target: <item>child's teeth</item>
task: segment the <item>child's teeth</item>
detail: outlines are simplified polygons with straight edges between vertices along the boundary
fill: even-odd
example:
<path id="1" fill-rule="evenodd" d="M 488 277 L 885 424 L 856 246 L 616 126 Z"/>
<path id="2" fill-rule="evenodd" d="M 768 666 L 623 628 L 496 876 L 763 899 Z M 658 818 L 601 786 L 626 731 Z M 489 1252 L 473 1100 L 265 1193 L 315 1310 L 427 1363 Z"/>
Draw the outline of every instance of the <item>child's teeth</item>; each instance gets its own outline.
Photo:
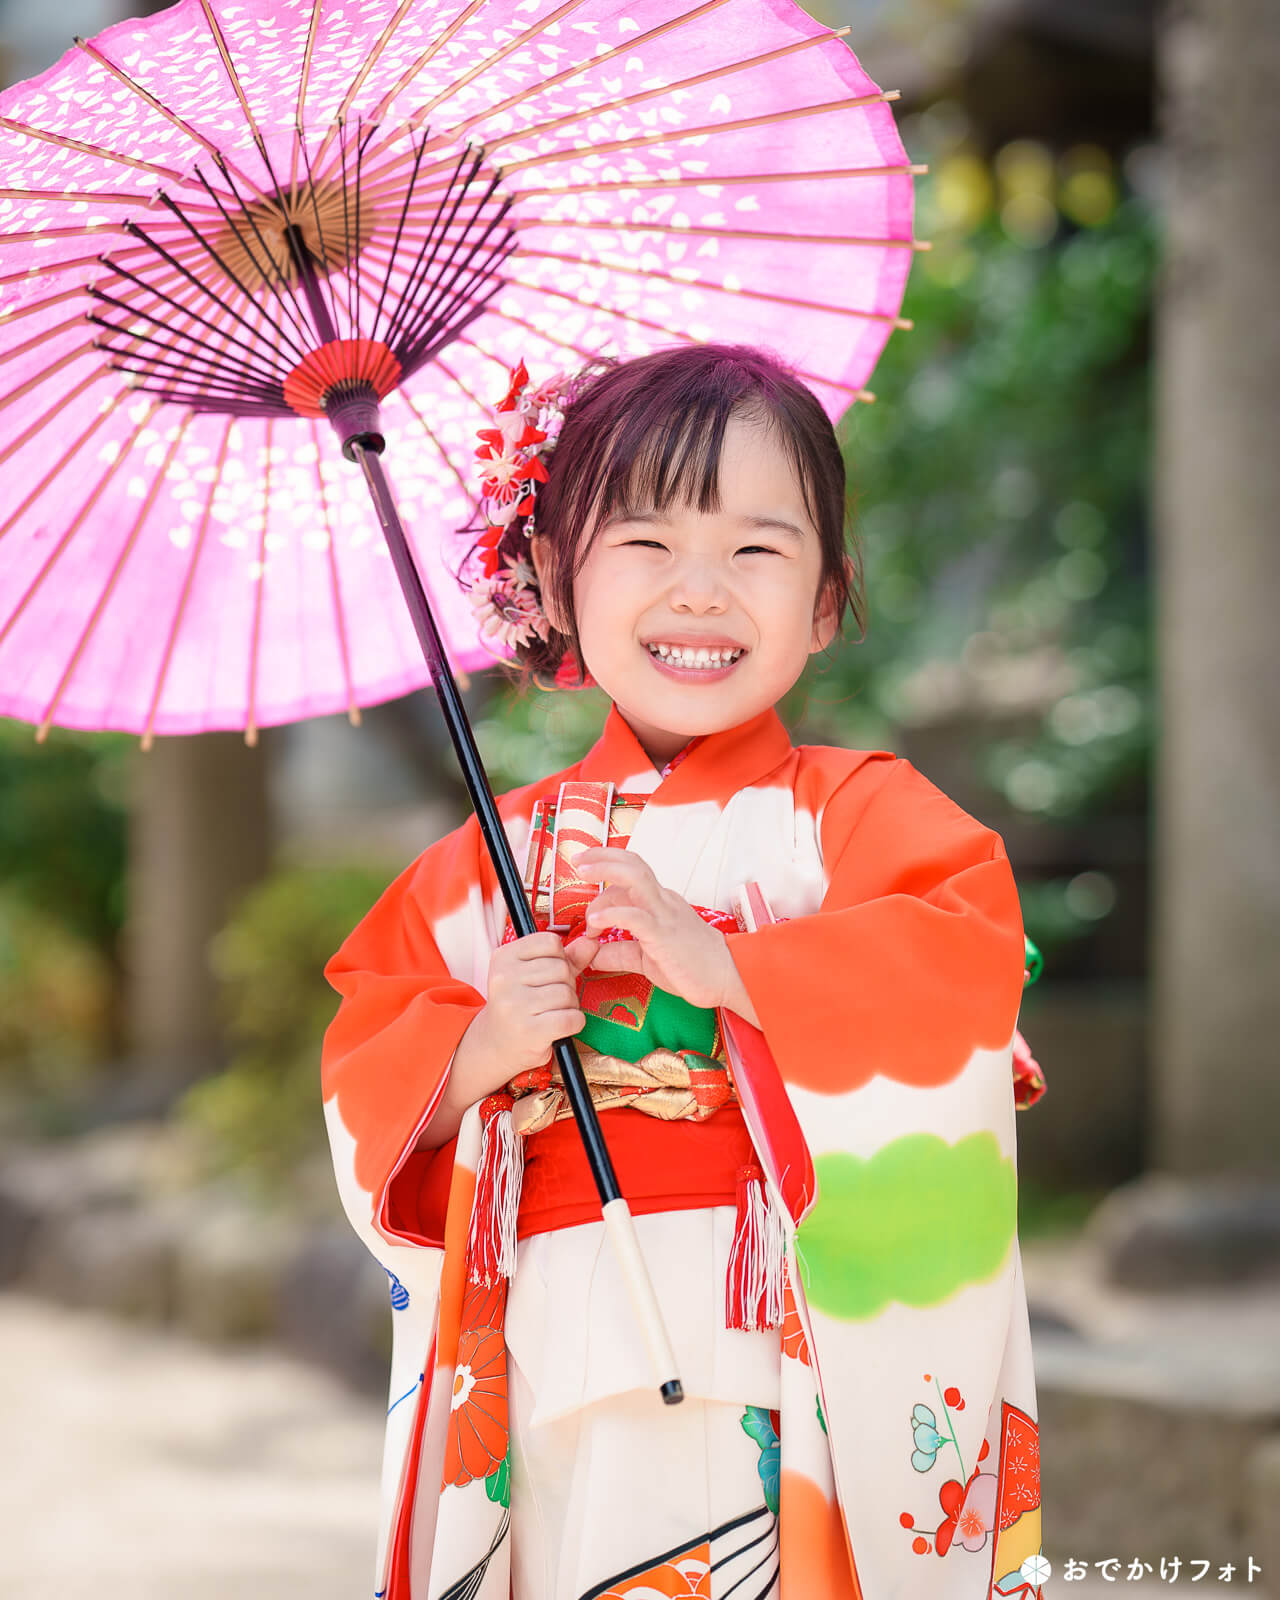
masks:
<path id="1" fill-rule="evenodd" d="M 716 650 L 686 648 L 682 650 L 650 645 L 650 652 L 670 662 L 688 667 L 699 667 L 714 668 L 727 664 L 738 656 L 741 652 L 736 650 Z"/>

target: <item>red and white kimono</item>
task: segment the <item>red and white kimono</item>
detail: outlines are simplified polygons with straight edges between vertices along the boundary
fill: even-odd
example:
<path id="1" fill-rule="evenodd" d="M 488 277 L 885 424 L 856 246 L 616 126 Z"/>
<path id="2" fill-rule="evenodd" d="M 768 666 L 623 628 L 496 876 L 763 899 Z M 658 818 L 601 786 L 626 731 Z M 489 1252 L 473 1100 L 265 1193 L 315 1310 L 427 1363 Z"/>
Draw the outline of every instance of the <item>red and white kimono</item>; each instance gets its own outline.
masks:
<path id="1" fill-rule="evenodd" d="M 708 1054 L 727 1066 L 737 1099 L 705 1120 L 658 1124 L 628 1108 L 600 1114 L 677 1352 L 688 1401 L 662 1409 L 577 1169 L 572 1124 L 554 1123 L 526 1198 L 515 1279 L 486 1288 L 469 1280 L 467 1250 L 482 1132 L 476 1108 L 441 1152 L 414 1149 L 441 1098 L 456 1045 L 483 1002 L 489 959 L 510 923 L 475 817 L 430 848 L 395 881 L 325 969 L 343 1000 L 324 1041 L 323 1097 L 338 1185 L 350 1221 L 390 1277 L 394 1337 L 374 1593 L 388 1600 L 562 1600 L 638 1595 L 959 1600 L 1041 1596 L 1038 1437 L 1028 1317 L 1016 1228 L 1015 1042 L 1026 967 L 1019 899 L 1002 841 L 892 753 L 793 745 L 776 711 L 692 741 L 660 774 L 615 706 L 583 761 L 497 799 L 517 863 L 529 859 L 539 801 L 600 799 L 601 843 L 625 843 L 705 916 L 736 911 L 738 931 L 725 934 L 761 1028 L 721 1008 Z M 735 1228 L 734 1163 L 757 1159 L 786 1235 L 787 1279 L 782 1327 L 745 1332 L 724 1328 L 724 1270 Z"/>

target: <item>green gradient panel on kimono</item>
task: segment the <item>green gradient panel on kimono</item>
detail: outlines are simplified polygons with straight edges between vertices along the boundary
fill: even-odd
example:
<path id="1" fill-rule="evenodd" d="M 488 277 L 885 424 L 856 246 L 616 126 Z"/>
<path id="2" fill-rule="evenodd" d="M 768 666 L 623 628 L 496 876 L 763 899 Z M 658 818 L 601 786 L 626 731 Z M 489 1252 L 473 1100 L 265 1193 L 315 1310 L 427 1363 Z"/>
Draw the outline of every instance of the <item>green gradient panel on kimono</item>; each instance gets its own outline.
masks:
<path id="1" fill-rule="evenodd" d="M 1016 1233 L 1017 1185 L 1014 1161 L 1003 1156 L 992 1132 L 977 1132 L 953 1145 L 932 1134 L 911 1134 L 892 1141 L 868 1159 L 837 1151 L 815 1157 L 818 1199 L 797 1230 L 796 1248 L 808 1299 L 830 1316 L 849 1321 L 875 1317 L 893 1300 L 915 1307 L 937 1305 L 968 1284 L 987 1281 L 1001 1269 Z"/>

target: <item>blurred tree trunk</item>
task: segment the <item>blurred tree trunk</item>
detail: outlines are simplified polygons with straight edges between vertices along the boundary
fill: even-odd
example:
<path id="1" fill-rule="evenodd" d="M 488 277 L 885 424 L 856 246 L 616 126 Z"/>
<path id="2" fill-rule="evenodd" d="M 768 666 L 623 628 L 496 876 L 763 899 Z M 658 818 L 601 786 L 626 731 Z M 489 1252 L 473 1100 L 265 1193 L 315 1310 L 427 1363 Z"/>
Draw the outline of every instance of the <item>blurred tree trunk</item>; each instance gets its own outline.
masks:
<path id="1" fill-rule="evenodd" d="M 1280 93 L 1280 6 L 1273 0 L 1173 0 L 1163 17 L 1159 46 L 1163 132 L 1167 154 L 1167 253 L 1158 315 L 1156 463 L 1158 637 L 1162 698 L 1155 847 L 1152 1165 L 1186 1174 L 1245 1169 L 1275 1175 L 1280 1121 L 1280 972 L 1280 805 L 1280 637 L 1276 617 L 1280 593 L 1280 325 L 1275 292 L 1280 261 Z"/>
<path id="2" fill-rule="evenodd" d="M 224 924 L 238 897 L 267 872 L 272 848 L 266 766 L 272 744 L 272 730 L 265 731 L 257 748 L 248 748 L 240 732 L 161 738 L 138 762 L 138 790 L 131 821 L 129 911 L 127 938 L 129 1042 L 135 1058 L 184 1082 L 218 1066 L 222 1056 L 215 981 L 209 963 L 208 942 Z"/>

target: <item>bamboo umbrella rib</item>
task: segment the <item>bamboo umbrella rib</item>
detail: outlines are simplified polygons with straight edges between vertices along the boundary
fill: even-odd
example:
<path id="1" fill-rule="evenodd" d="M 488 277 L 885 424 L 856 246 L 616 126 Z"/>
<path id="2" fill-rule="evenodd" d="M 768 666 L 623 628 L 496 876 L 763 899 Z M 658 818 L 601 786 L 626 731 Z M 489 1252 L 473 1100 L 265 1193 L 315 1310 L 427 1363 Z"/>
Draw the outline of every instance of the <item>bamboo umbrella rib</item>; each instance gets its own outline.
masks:
<path id="1" fill-rule="evenodd" d="M 40 228 L 4 233 L 6 244 L 42 242 L 55 239 L 72 238 L 82 239 L 87 235 L 95 233 L 122 233 L 128 230 L 128 223 L 103 220 L 85 223 L 75 227 L 61 228 Z"/>
<path id="2" fill-rule="evenodd" d="M 340 123 L 345 121 L 358 94 L 404 17 L 418 0 L 400 0 L 400 4 L 373 43 L 360 68 L 348 88 L 335 117 L 335 121 Z"/>
<path id="3" fill-rule="evenodd" d="M 158 277 L 155 284 L 142 283 L 142 287 L 155 298 L 173 305 L 184 319 L 178 324 L 162 324 L 173 338 L 197 345 L 199 363 L 206 367 L 213 365 L 218 358 L 232 363 L 248 375 L 253 375 L 243 362 L 232 354 L 229 346 L 234 343 L 254 353 L 263 347 L 274 361 L 273 347 L 260 328 L 245 324 L 256 343 L 249 345 L 229 328 L 202 318 L 186 300 L 163 295 L 158 285 L 161 281 L 168 283 L 176 276 L 169 272 L 162 280 Z M 156 325 L 159 320 L 151 310 L 146 309 L 140 304 L 129 308 L 131 313 Z M 143 336 L 150 343 L 161 342 L 147 336 L 133 335 L 132 339 L 133 349 L 127 353 L 150 363 L 151 358 L 140 355 L 138 346 Z M 201 322 L 213 332 L 211 340 L 192 333 L 191 328 L 195 321 Z M 112 324 L 102 322 L 103 327 L 119 332 Z M 251 303 L 250 312 L 259 312 L 259 308 Z M 114 275 L 121 276 L 118 267 Z"/>
<path id="4" fill-rule="evenodd" d="M 74 43 L 173 125 L 211 154 L 217 149 L 209 139 L 193 127 L 100 51 L 94 43 L 76 35 Z"/>
<path id="5" fill-rule="evenodd" d="M 263 158 L 269 173 L 271 166 L 262 135 L 244 90 L 221 28 L 208 0 L 199 0 L 208 28 L 221 58 L 230 83 L 246 119 L 254 142 Z"/>
<path id="6" fill-rule="evenodd" d="M 193 545 L 193 549 L 176 610 L 169 627 L 162 659 L 150 700 L 141 746 L 143 752 L 151 750 L 154 740 L 154 721 L 167 676 L 176 642 L 192 591 L 195 575 L 210 524 L 213 506 L 227 454 L 234 418 L 227 417 L 206 501 Z"/>
<path id="7" fill-rule="evenodd" d="M 313 419 L 310 425 L 316 451 L 315 468 L 322 524 L 325 533 L 337 635 L 348 706 L 348 718 L 352 726 L 360 726 L 362 718 L 356 699 L 350 663 L 349 646 L 335 546 L 335 534 L 323 478 L 321 463 L 322 450 L 317 422 Z"/>
<path id="8" fill-rule="evenodd" d="M 181 272 L 200 290 L 207 294 L 211 294 L 207 284 L 166 247 L 148 236 L 135 224 L 128 224 L 128 231 L 144 240 L 153 250 Z M 252 295 L 240 281 L 237 275 L 228 268 L 212 245 L 194 230 L 190 229 L 191 235 L 199 246 L 214 259 L 250 304 L 256 304 Z M 270 318 L 273 327 L 282 339 L 293 346 L 300 360 L 307 353 L 288 330 Z M 218 300 L 224 311 L 243 326 L 248 327 L 246 320 L 228 301 Z"/>
<path id="9" fill-rule="evenodd" d="M 465 497 L 473 501 L 477 498 L 474 486 L 467 483 L 456 464 L 441 444 L 434 432 L 407 392 L 401 390 L 400 393 L 413 417 L 418 421 L 431 444 L 435 447 L 445 465 L 452 473 Z M 442 361 L 437 363 L 454 381 L 458 382 L 455 374 Z M 479 402 L 475 401 L 482 415 L 486 408 Z M 458 386 L 474 399 L 459 381 Z"/>
<path id="10" fill-rule="evenodd" d="M 77 35 L 74 43 L 156 111 L 210 154 L 216 157 L 220 156 L 219 150 L 210 140 L 177 114 L 98 49 L 94 43 Z M 241 174 L 242 179 L 259 199 L 268 199 L 265 194 L 245 176 Z"/>
<path id="11" fill-rule="evenodd" d="M 897 329 L 910 330 L 913 326 L 911 320 L 889 314 L 838 305 L 831 305 L 789 297 L 748 290 L 731 290 L 722 285 L 697 283 L 683 283 L 664 274 L 646 274 L 636 269 L 635 276 L 657 277 L 685 288 L 696 289 L 715 289 L 739 299 L 747 299 L 786 305 L 790 307 L 870 320 L 886 321 Z M 542 286 L 539 292 L 585 308 L 591 305 L 569 292 Z M 512 280 L 505 280 L 510 286 L 515 286 Z"/>
<path id="12" fill-rule="evenodd" d="M 891 90 L 835 102 L 827 102 L 811 107 L 789 108 L 753 117 L 693 128 L 660 130 L 652 134 L 638 135 L 608 143 L 592 142 L 589 153 L 595 155 L 616 151 L 627 151 L 648 145 L 725 133 L 778 121 L 896 100 L 901 91 Z M 614 108 L 607 105 L 586 111 L 567 114 L 545 123 L 535 124 L 499 135 L 483 147 L 486 157 L 506 145 L 525 141 L 563 126 Z M 524 168 L 569 159 L 583 159 L 584 149 L 579 143 L 507 164 L 498 169 L 501 177 Z M 371 193 L 381 197 L 386 188 L 376 186 L 400 173 L 411 155 L 403 152 L 370 174 Z M 422 170 L 428 178 L 456 164 L 448 153 Z M 653 94 L 668 93 L 678 84 L 640 93 L 616 104 L 618 109 Z M 459 132 L 488 117 L 488 111 L 449 135 L 450 142 L 454 142 Z M 423 149 L 447 142 L 439 136 Z M 802 43 L 820 42 L 825 36 L 816 36 Z"/>
<path id="13" fill-rule="evenodd" d="M 239 244 L 274 295 L 282 309 L 302 338 L 304 344 L 294 347 L 303 352 L 310 341 L 310 331 L 302 320 L 295 302 L 286 299 L 281 286 L 288 287 L 283 271 L 264 239 L 252 207 L 245 205 L 226 166 L 219 161 L 220 168 L 227 179 L 235 199 L 241 208 L 241 214 L 248 222 L 266 261 L 265 269 L 258 261 L 256 254 L 249 245 L 239 226 L 207 181 L 200 174 L 202 183 Z M 222 261 L 221 257 L 206 244 L 205 246 L 228 274 L 246 292 Z M 179 209 L 175 208 L 177 214 L 190 229 L 190 224 Z M 192 235 L 204 242 L 197 229 L 191 228 Z"/>
<path id="14" fill-rule="evenodd" d="M 174 182 L 183 182 L 182 174 L 172 168 L 140 158 L 127 155 L 57 133 L 5 116 L 0 116 L 0 126 L 22 136 L 44 141 L 55 145 L 156 175 Z"/>
<path id="15" fill-rule="evenodd" d="M 131 206 L 151 205 L 151 197 L 137 193 L 91 190 L 56 190 L 4 187 L 0 189 L 0 198 L 20 201 L 35 200 L 50 200 L 62 202 L 81 203 L 119 204 Z"/>
<path id="16" fill-rule="evenodd" d="M 564 0 L 563 4 L 532 25 L 516 38 L 511 40 L 457 78 L 451 80 L 444 89 L 415 110 L 409 119 L 409 126 L 415 129 L 420 128 L 438 106 L 455 95 L 478 77 L 494 68 L 513 52 L 525 48 L 540 35 L 584 4 L 586 0 Z"/>
<path id="17" fill-rule="evenodd" d="M 191 419 L 191 414 L 187 413 L 179 424 L 169 445 L 161 470 L 152 480 L 142 505 L 91 614 L 82 630 L 72 655 L 46 708 L 36 734 L 36 741 L 44 743 L 61 699 L 98 624 L 138 538 L 141 528 L 149 515 Z"/>
<path id="18" fill-rule="evenodd" d="M 422 243 L 413 265 L 400 289 L 399 303 L 392 313 L 384 336 L 386 341 L 399 337 L 410 320 L 416 320 L 417 298 L 423 285 L 431 278 L 433 290 L 439 291 L 446 273 L 453 269 L 460 247 L 470 261 L 483 241 L 472 236 L 472 218 L 468 218 L 448 248 L 447 258 L 439 253 L 445 246 L 445 237 L 454 223 L 459 209 L 479 164 L 478 157 L 452 200 L 447 219 L 442 208 L 428 221 L 425 237 L 414 230 L 408 235 L 414 239 L 422 237 Z M 502 215 L 501 210 L 490 223 L 490 230 Z M 455 170 L 455 179 L 461 168 L 465 154 Z M 400 237 L 406 236 L 402 227 Z"/>
<path id="19" fill-rule="evenodd" d="M 690 175 L 678 178 L 640 178 L 591 184 L 522 188 L 516 198 L 521 202 L 533 198 L 570 196 L 645 189 L 695 188 L 700 189 L 736 185 L 782 182 L 810 182 L 827 179 L 925 174 L 929 168 L 924 164 L 902 165 L 746 174 Z"/>
<path id="20" fill-rule="evenodd" d="M 107 368 L 98 368 L 90 373 L 66 395 L 62 396 L 41 416 L 32 423 L 18 436 L 10 441 L 0 452 L 0 466 L 4 463 L 49 424 L 54 417 L 92 385 L 107 376 Z M 112 396 L 111 405 L 115 404 L 121 396 Z"/>
<path id="21" fill-rule="evenodd" d="M 235 425 L 235 419 L 230 415 L 222 432 L 222 443 L 218 447 L 218 460 L 214 466 L 210 488 L 195 536 L 194 545 L 187 568 L 186 578 L 182 579 L 182 593 L 165 639 L 165 648 L 150 696 L 150 703 L 147 707 L 147 724 L 142 733 L 142 749 L 149 750 L 155 742 L 155 713 L 163 693 L 179 632 L 186 614 L 195 574 L 213 513 L 213 502 L 218 490 L 230 440 L 230 431 Z"/>
<path id="22" fill-rule="evenodd" d="M 397 10 L 373 42 L 325 133 L 313 163 L 318 168 L 336 136 L 345 125 L 350 109 L 359 90 L 414 0 L 401 0 Z"/>
<path id="23" fill-rule="evenodd" d="M 0 309 L 0 325 L 11 325 L 25 317 L 61 303 L 67 300 L 81 296 L 84 292 L 83 286 L 78 285 L 70 289 L 61 291 L 45 299 L 31 301 L 19 306 Z"/>
<path id="24" fill-rule="evenodd" d="M 560 128 L 610 113 L 619 113 L 649 99 L 687 90 L 703 83 L 721 80 L 741 71 L 772 62 L 778 58 L 847 34 L 849 27 L 829 33 L 811 36 L 795 43 L 675 82 L 646 89 L 587 108 L 573 111 L 499 135 L 485 144 L 487 154 L 514 142 L 545 135 Z M 466 119 L 450 130 L 449 138 L 455 141 L 492 117 L 542 93 L 557 80 L 552 77 Z M 568 76 L 596 67 L 616 53 L 633 51 L 641 41 L 636 39 L 575 68 Z M 899 98 L 899 91 L 886 91 L 833 104 L 837 107 L 849 107 Z M 376 171 L 376 179 L 391 178 L 403 169 L 408 154 L 401 152 Z M 709 4 L 651 31 L 655 35 L 700 16 Z M 394 140 L 387 139 L 375 150 L 375 156 L 386 150 Z M 580 158 L 584 152 L 580 143 L 569 151 Z M 592 145 L 591 153 L 614 147 Z M 643 141 L 629 140 L 622 143 L 626 148 Z M 737 124 L 720 124 L 716 130 L 732 127 Z M 713 6 L 722 0 L 709 0 Z"/>
<path id="25" fill-rule="evenodd" d="M 725 4 L 729 0 L 708 0 L 702 5 L 584 61 L 580 61 L 509 96 L 458 124 L 453 133 L 456 138 L 479 123 L 511 109 L 529 99 L 538 96 L 606 63 L 622 53 L 630 54 L 661 34 L 689 23 Z M 646 91 L 637 98 L 644 98 L 649 93 L 667 93 L 678 84 L 651 91 Z M 387 139 L 375 150 L 375 156 L 386 150 L 394 140 Z M 380 106 L 383 111 L 398 91 L 399 87 Z M 572 114 L 578 119 L 595 113 L 590 111 Z M 437 99 L 448 99 L 448 94 Z"/>
<path id="26" fill-rule="evenodd" d="M 263 594 L 265 588 L 266 548 L 271 486 L 271 458 L 273 419 L 268 419 L 266 425 L 266 446 L 264 455 L 263 476 L 262 525 L 259 547 L 258 572 L 255 581 L 255 596 L 250 651 L 247 718 L 244 741 L 251 747 L 258 744 L 258 728 L 256 722 L 256 700 Z"/>
<path id="27" fill-rule="evenodd" d="M 376 124 L 381 122 L 392 102 L 407 87 L 426 65 L 466 22 L 485 4 L 488 0 L 471 0 L 470 4 L 459 14 L 401 76 L 373 110 L 370 121 Z"/>
<path id="28" fill-rule="evenodd" d="M 323 271 L 323 292 L 328 294 L 330 315 L 336 325 L 338 300 L 337 291 L 333 283 L 334 267 L 330 262 L 325 230 L 321 217 L 311 163 L 303 145 L 299 128 L 296 150 L 301 150 L 306 168 L 311 212 L 321 253 L 321 263 Z M 347 200 L 344 192 L 343 201 L 344 223 L 344 245 L 348 242 L 347 225 Z M 357 216 L 357 235 L 359 232 L 359 220 Z"/>
<path id="29" fill-rule="evenodd" d="M 314 0 L 299 79 L 295 108 L 294 138 L 291 153 L 290 185 L 292 193 L 296 199 L 298 173 L 298 158 L 304 146 L 303 124 L 305 99 L 309 84 L 313 53 L 323 0 Z"/>
<path id="30" fill-rule="evenodd" d="M 900 97 L 900 91 L 893 90 L 805 107 L 790 107 L 749 117 L 691 128 L 669 128 L 610 142 L 593 142 L 590 153 L 596 155 L 619 151 L 628 151 L 655 144 L 680 142 L 694 137 L 708 137 L 810 116 L 843 111 L 865 105 L 890 101 Z M 503 175 L 530 167 L 568 159 L 582 159 L 582 146 L 575 145 L 505 164 L 502 168 Z M 537 127 L 499 136 L 486 147 L 489 153 L 505 145 L 520 142 L 542 130 Z"/>
<path id="31" fill-rule="evenodd" d="M 654 232 L 684 236 L 705 235 L 767 242 L 902 248 L 916 250 L 931 249 L 930 241 L 876 237 L 838 236 L 745 230 L 691 223 L 681 226 L 651 221 L 630 222 L 576 218 L 571 223 L 511 217 L 510 225 L 521 233 L 534 228 L 560 227 L 643 234 Z"/>
<path id="32" fill-rule="evenodd" d="M 159 282 L 141 279 L 127 269 L 117 267 L 114 274 L 133 283 L 152 300 L 171 307 L 185 318 L 185 326 L 176 327 L 153 307 L 144 307 L 140 296 L 136 302 L 121 301 L 95 284 L 94 298 L 115 306 L 129 315 L 159 327 L 173 338 L 193 345 L 196 362 L 207 363 L 208 353 L 204 348 L 204 336 L 195 330 L 198 325 L 223 340 L 225 345 L 235 344 L 250 357 L 250 362 L 226 349 L 219 353 L 252 376 L 273 372 L 281 382 L 292 368 L 281 359 L 272 343 L 263 339 L 261 331 L 249 329 L 251 336 L 249 340 L 233 332 L 230 325 L 204 315 L 189 299 L 184 300 L 160 287 Z M 232 309 L 215 299 L 214 309 L 226 315 Z M 201 296 L 197 289 L 197 304 L 207 305 L 209 296 Z M 172 350 L 172 346 L 148 336 L 148 341 Z"/>
<path id="33" fill-rule="evenodd" d="M 644 327 L 686 344 L 703 343 L 688 332 L 671 329 L 661 324 L 642 317 L 615 309 L 608 309 L 607 313 L 612 319 Z M 540 338 L 573 350 L 588 360 L 595 352 L 584 351 L 581 346 L 539 329 L 524 319 L 495 308 L 493 314 L 528 330 Z M 855 388 L 824 375 L 811 373 L 797 367 L 795 371 L 800 377 L 832 387 L 848 393 L 855 399 L 872 398 L 867 390 Z"/>
<path id="34" fill-rule="evenodd" d="M 54 463 L 0 527 L 1 540 L 66 467 L 92 435 L 99 429 L 120 403 L 124 395 L 116 394 L 104 405 L 78 437 Z M 67 402 L 62 401 L 56 409 L 61 410 Z"/>
<path id="35" fill-rule="evenodd" d="M 20 386 L 5 393 L 0 399 L 0 411 L 22 398 L 39 385 L 62 370 L 72 362 L 94 351 L 94 346 L 91 342 L 66 353 L 49 366 Z"/>
<path id="36" fill-rule="evenodd" d="M 194 357 L 197 365 L 208 365 L 208 357 L 204 347 L 204 336 L 189 325 L 196 324 L 212 333 L 238 345 L 261 365 L 255 366 L 235 356 L 228 349 L 220 352 L 221 359 L 232 364 L 251 376 L 274 371 L 281 382 L 290 369 L 283 366 L 270 346 L 263 348 L 260 342 L 250 343 L 173 296 L 126 271 L 119 274 L 134 282 L 147 294 L 185 315 L 189 324 L 186 328 L 175 327 L 163 317 L 137 303 L 121 300 L 96 287 L 94 298 L 116 307 L 129 316 L 143 320 L 159 328 L 173 339 L 194 346 L 191 352 L 178 352 L 173 345 L 149 335 L 139 335 L 145 343 L 156 344 L 174 354 Z M 107 323 L 101 324 L 115 332 L 126 331 Z"/>
<path id="37" fill-rule="evenodd" d="M 106 469 L 73 519 L 50 552 L 40 570 L 32 580 L 17 606 L 0 629 L 0 645 L 4 641 L 60 556 L 129 454 L 141 433 L 149 424 L 161 402 L 152 401 L 141 421 L 137 424 L 115 459 Z"/>
<path id="38" fill-rule="evenodd" d="M 74 257 L 36 267 L 23 268 L 11 273 L 0 275 L 0 286 L 36 277 L 41 277 L 57 272 L 83 267 L 92 267 L 100 262 L 100 254 L 95 254 L 88 256 Z M 0 320 L 11 313 L 0 311 Z M 13 235 L 5 234 L 6 240 L 13 239 Z"/>

